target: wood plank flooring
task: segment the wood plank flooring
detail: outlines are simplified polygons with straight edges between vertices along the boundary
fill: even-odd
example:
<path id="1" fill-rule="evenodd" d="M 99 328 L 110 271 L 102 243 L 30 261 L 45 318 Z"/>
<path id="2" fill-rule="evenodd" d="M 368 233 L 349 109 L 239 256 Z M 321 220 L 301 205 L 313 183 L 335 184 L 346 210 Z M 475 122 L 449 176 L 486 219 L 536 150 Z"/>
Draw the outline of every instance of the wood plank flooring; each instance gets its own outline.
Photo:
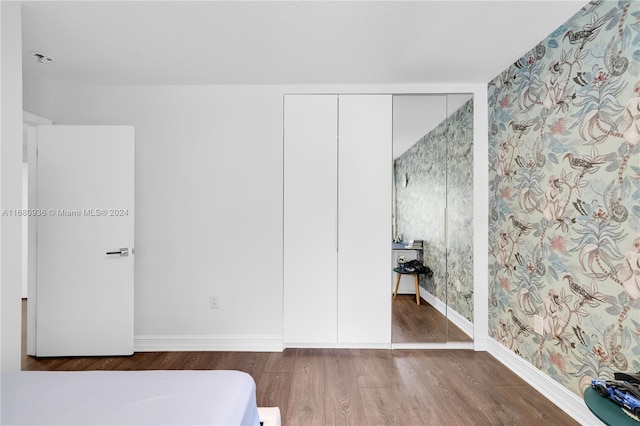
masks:
<path id="1" fill-rule="evenodd" d="M 129 357 L 82 357 L 36 358 L 25 355 L 23 344 L 22 370 L 72 370 L 235 369 L 251 374 L 257 385 L 257 401 L 259 406 L 278 406 L 281 410 L 283 425 L 540 425 L 576 425 L 576 422 L 487 353 L 462 350 L 432 350 L 304 349 L 288 349 L 282 352 L 159 352 L 137 353 Z"/>
<path id="2" fill-rule="evenodd" d="M 423 299 L 421 299 L 421 304 L 417 305 L 415 301 L 415 295 L 405 294 L 398 294 L 392 303 L 392 339 L 393 343 L 430 343 L 451 341 L 460 342 L 472 341 L 472 339 L 459 328 L 450 321 L 447 320 L 438 310 Z"/>
<path id="3" fill-rule="evenodd" d="M 67 370 L 230 369 L 244 371 L 252 375 L 257 384 L 257 402 L 259 406 L 279 406 L 285 425 L 570 425 L 578 424 L 487 353 L 459 350 L 437 350 L 431 351 L 405 350 L 325 349 L 288 349 L 281 353 L 247 352 L 171 352 L 137 353 L 130 357 L 113 357 L 23 358 L 23 370 Z"/>

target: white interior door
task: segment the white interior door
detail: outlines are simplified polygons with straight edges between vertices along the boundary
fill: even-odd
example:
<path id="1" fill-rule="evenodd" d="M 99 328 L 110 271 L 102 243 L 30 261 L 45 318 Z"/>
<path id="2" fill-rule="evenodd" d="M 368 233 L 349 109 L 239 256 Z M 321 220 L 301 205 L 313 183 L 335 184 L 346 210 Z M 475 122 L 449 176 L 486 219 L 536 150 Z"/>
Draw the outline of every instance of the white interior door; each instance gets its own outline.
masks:
<path id="1" fill-rule="evenodd" d="M 27 354 L 35 356 L 36 324 L 36 308 L 37 303 L 36 282 L 36 235 L 37 219 L 35 215 L 26 216 L 26 239 L 23 232 L 23 262 L 26 262 L 26 276 L 23 269 L 23 281 L 26 277 L 27 284 Z M 26 206 L 23 201 L 23 209 L 35 209 L 37 205 L 37 158 L 36 154 L 37 146 L 37 126 L 42 125 L 48 125 L 53 124 L 51 120 L 23 111 L 23 161 L 27 161 L 27 176 L 23 176 L 23 184 L 27 197 Z M 23 298 L 25 297 L 23 289 Z"/>
<path id="2" fill-rule="evenodd" d="M 134 261 L 134 128 L 126 126 L 38 126 L 37 179 L 37 261 L 36 356 L 128 355 L 133 353 Z"/>

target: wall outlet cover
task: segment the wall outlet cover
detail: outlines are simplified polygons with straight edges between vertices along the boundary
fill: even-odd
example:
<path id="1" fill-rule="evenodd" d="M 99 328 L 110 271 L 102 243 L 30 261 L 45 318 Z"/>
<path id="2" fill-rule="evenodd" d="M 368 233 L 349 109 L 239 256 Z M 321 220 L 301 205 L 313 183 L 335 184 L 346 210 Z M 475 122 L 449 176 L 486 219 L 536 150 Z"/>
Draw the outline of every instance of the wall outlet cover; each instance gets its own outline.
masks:
<path id="1" fill-rule="evenodd" d="M 544 322 L 542 317 L 538 315 L 534 315 L 534 330 L 536 334 L 543 335 L 544 333 Z"/>
<path id="2" fill-rule="evenodd" d="M 210 296 L 210 309 L 219 309 L 219 300 L 217 296 Z"/>

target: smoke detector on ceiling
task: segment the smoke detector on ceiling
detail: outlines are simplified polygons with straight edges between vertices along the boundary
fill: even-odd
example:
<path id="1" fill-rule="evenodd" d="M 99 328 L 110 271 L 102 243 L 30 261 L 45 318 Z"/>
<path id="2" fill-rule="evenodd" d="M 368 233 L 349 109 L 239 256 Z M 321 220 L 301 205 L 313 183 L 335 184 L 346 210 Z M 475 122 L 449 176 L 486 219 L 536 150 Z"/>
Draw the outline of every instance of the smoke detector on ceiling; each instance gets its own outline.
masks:
<path id="1" fill-rule="evenodd" d="M 43 65 L 48 64 L 54 62 L 53 58 L 49 56 L 39 52 L 32 51 L 30 54 L 39 64 Z"/>

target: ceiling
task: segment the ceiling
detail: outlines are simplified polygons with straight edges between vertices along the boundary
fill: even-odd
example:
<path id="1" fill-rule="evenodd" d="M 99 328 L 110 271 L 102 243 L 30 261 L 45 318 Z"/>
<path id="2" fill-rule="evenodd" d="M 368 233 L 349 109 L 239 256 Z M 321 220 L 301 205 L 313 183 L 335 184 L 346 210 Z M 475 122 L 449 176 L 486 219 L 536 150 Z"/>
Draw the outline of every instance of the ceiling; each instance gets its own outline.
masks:
<path id="1" fill-rule="evenodd" d="M 415 83 L 486 83 L 543 39 L 582 7 L 586 0 L 522 1 L 388 1 L 87 1 L 28 1 L 23 4 L 23 64 L 26 72 L 51 80 L 72 81 L 85 84 L 145 85 L 188 84 L 392 84 Z M 33 50 L 55 58 L 52 64 L 40 65 L 29 54 Z"/>

